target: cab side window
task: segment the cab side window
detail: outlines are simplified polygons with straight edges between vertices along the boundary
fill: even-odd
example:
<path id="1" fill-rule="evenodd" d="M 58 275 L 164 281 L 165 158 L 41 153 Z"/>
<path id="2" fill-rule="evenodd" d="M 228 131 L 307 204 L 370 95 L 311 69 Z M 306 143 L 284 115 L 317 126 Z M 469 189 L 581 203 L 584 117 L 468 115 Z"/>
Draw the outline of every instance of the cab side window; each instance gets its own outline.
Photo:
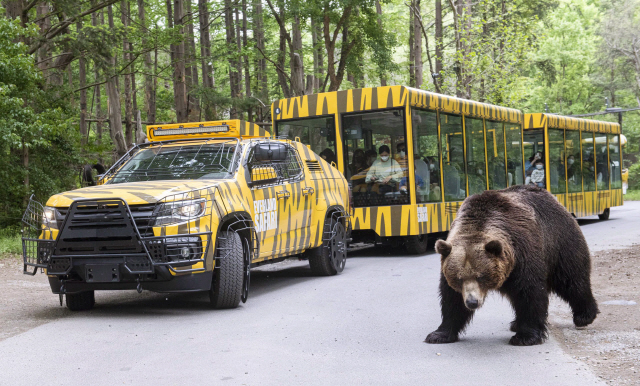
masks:
<path id="1" fill-rule="evenodd" d="M 247 156 L 247 161 L 248 181 L 251 181 L 253 186 L 260 186 L 277 185 L 287 183 L 296 182 L 304 179 L 304 174 L 300 159 L 297 152 L 291 145 L 280 142 L 273 141 L 278 147 L 284 145 L 284 158 L 279 160 L 260 160 L 255 157 L 256 149 L 258 144 L 263 145 L 271 141 L 259 141 L 250 150 Z"/>

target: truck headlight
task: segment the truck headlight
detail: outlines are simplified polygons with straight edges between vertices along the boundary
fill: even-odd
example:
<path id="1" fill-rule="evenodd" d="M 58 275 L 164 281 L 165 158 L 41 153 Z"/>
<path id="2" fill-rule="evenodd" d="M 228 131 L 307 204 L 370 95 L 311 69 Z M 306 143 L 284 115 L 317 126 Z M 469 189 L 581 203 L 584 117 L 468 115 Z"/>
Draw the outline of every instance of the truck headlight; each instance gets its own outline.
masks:
<path id="1" fill-rule="evenodd" d="M 204 215 L 206 210 L 206 199 L 196 199 L 194 200 L 188 200 L 163 203 L 159 206 L 154 224 L 154 226 L 158 226 L 179 223 L 189 221 L 200 217 Z"/>
<path id="2" fill-rule="evenodd" d="M 58 229 L 57 225 L 56 214 L 56 209 L 52 207 L 45 207 L 43 212 L 42 221 L 43 225 L 50 228 L 51 229 Z"/>

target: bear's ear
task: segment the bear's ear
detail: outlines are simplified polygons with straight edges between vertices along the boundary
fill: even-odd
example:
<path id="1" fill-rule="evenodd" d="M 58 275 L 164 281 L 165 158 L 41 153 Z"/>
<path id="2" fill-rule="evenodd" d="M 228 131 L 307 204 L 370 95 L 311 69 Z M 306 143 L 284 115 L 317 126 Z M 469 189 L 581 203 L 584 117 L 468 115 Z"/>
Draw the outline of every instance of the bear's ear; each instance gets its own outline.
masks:
<path id="1" fill-rule="evenodd" d="M 438 240 L 435 245 L 435 249 L 437 253 L 441 254 L 441 255 L 443 259 L 447 257 L 451 252 L 452 248 L 451 244 L 444 240 Z"/>
<path id="2" fill-rule="evenodd" d="M 503 250 L 502 245 L 499 241 L 495 240 L 493 240 L 485 244 L 485 251 L 489 253 L 496 256 L 500 256 L 501 255 Z"/>

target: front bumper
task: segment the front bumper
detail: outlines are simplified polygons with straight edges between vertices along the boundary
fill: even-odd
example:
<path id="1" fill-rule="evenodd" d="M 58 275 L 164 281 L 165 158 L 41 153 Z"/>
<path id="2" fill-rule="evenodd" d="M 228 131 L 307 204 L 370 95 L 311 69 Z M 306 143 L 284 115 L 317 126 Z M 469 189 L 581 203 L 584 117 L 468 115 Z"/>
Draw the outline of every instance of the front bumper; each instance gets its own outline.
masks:
<path id="1" fill-rule="evenodd" d="M 182 234 L 157 236 L 140 233 L 133 215 L 126 202 L 120 199 L 79 200 L 72 204 L 55 238 L 51 229 L 40 224 L 42 205 L 32 200 L 23 220 L 27 226 L 23 235 L 24 273 L 35 274 L 38 268 L 45 269 L 54 293 L 70 293 L 90 290 L 143 289 L 161 292 L 178 292 L 208 290 L 211 286 L 211 277 L 214 261 L 211 243 L 211 232 L 193 232 L 192 229 L 201 229 L 200 224 L 173 225 L 173 230 Z M 165 226 L 160 233 L 167 234 Z"/>

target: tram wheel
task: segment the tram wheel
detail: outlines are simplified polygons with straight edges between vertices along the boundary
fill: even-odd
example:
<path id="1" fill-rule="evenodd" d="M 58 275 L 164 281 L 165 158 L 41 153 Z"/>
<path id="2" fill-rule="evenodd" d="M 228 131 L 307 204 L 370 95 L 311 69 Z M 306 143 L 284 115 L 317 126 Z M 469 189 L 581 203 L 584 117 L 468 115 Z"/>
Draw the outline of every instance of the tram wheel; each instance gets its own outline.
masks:
<path id="1" fill-rule="evenodd" d="M 602 220 L 608 220 L 610 215 L 610 208 L 606 208 L 603 212 L 603 213 L 598 215 L 599 219 Z"/>
<path id="2" fill-rule="evenodd" d="M 427 251 L 429 243 L 429 239 L 428 235 L 424 234 L 423 235 L 411 236 L 405 237 L 405 245 L 406 251 L 410 254 L 416 255 L 423 254 Z"/>

